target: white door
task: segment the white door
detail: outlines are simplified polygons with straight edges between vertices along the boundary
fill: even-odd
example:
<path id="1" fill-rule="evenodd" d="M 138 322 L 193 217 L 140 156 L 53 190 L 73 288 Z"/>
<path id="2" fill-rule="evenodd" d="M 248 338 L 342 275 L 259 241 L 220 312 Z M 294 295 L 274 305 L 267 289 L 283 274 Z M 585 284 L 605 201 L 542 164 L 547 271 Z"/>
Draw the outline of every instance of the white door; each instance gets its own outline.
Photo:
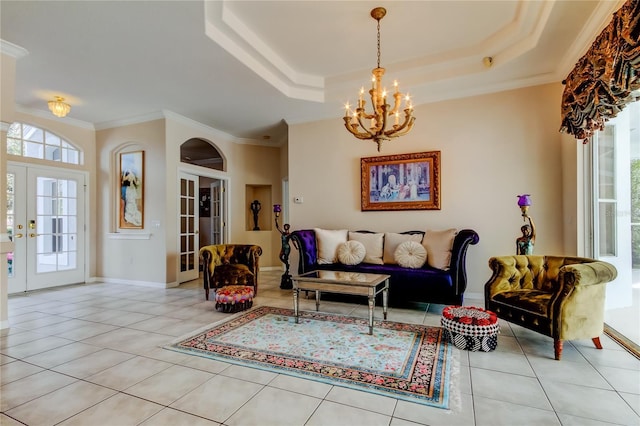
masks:
<path id="1" fill-rule="evenodd" d="M 193 280 L 198 279 L 199 275 L 199 200 L 199 176 L 191 175 L 180 171 L 179 182 L 179 221 L 178 225 L 179 235 L 179 265 L 178 282 L 180 283 Z"/>
<path id="2" fill-rule="evenodd" d="M 66 170 L 11 164 L 7 171 L 8 193 L 7 225 L 15 245 L 11 258 L 9 282 L 9 293 L 13 293 L 84 282 L 85 278 L 84 244 L 85 238 L 85 176 L 81 173 Z"/>
<path id="3" fill-rule="evenodd" d="M 632 200 L 637 198 L 637 182 L 632 192 L 632 182 L 637 180 L 637 171 L 632 179 L 631 168 L 640 158 L 640 137 L 637 131 L 640 120 L 640 102 L 631 104 L 606 124 L 605 129 L 599 132 L 594 139 L 593 151 L 595 176 L 594 185 L 594 249 L 596 258 L 612 263 L 618 271 L 618 277 L 612 282 L 607 284 L 605 319 L 607 325 L 636 344 L 640 344 L 640 285 L 638 281 L 639 270 L 634 268 L 634 256 L 638 257 L 637 219 L 637 205 L 632 205 Z M 636 219 L 632 223 L 632 210 Z"/>
<path id="4" fill-rule="evenodd" d="M 606 309 L 610 310 L 624 306 L 630 303 L 632 278 L 631 257 L 631 216 L 630 187 L 630 143 L 629 120 L 628 114 L 620 114 L 616 119 L 608 123 L 603 131 L 599 132 L 594 141 L 595 157 L 595 213 L 595 220 L 594 247 L 596 251 L 595 256 L 599 259 L 613 264 L 618 272 L 617 279 L 607 285 Z"/>

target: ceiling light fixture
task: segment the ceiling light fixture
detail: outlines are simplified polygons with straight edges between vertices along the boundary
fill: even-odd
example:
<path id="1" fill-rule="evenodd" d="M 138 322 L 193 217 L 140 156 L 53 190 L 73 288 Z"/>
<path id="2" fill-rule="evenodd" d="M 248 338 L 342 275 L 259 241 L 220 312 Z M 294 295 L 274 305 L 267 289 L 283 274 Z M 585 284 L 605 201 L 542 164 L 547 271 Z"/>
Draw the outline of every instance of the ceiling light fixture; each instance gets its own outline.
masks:
<path id="1" fill-rule="evenodd" d="M 55 100 L 48 101 L 48 106 L 50 110 L 55 116 L 60 117 L 64 117 L 69 113 L 71 108 L 69 104 L 65 103 L 63 98 L 59 96 L 54 96 Z"/>
<path id="2" fill-rule="evenodd" d="M 371 97 L 373 112 L 369 114 L 365 112 L 364 86 L 360 90 L 357 108 L 353 110 L 348 102 L 345 106 L 345 114 L 343 118 L 347 129 L 357 138 L 363 140 L 374 140 L 377 144 L 380 152 L 382 141 L 405 135 L 412 129 L 415 120 L 412 103 L 409 95 L 404 95 L 399 92 L 397 81 L 394 81 L 394 105 L 392 110 L 386 101 L 387 95 L 387 89 L 383 87 L 381 80 L 385 72 L 385 68 L 380 67 L 380 21 L 386 14 L 386 8 L 378 7 L 371 10 L 371 17 L 377 21 L 377 66 L 372 72 L 372 88 L 368 91 Z M 403 96 L 405 101 L 404 108 L 404 119 L 400 125 L 400 106 Z M 388 121 L 393 117 L 394 125 L 387 130 Z M 370 120 L 369 126 L 365 125 L 365 120 Z"/>

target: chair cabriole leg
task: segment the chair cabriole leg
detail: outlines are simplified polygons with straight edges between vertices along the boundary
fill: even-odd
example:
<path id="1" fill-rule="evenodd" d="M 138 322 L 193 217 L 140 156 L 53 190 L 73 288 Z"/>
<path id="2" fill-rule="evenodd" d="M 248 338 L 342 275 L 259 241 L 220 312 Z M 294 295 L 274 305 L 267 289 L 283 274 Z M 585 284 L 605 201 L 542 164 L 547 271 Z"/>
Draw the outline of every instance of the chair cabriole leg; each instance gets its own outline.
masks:
<path id="1" fill-rule="evenodd" d="M 554 339 L 554 346 L 555 360 L 560 360 L 561 358 L 563 347 L 563 341 L 558 339 Z"/>
<path id="2" fill-rule="evenodd" d="M 593 337 L 592 340 L 594 344 L 597 349 L 603 349 L 601 342 L 599 337 Z"/>

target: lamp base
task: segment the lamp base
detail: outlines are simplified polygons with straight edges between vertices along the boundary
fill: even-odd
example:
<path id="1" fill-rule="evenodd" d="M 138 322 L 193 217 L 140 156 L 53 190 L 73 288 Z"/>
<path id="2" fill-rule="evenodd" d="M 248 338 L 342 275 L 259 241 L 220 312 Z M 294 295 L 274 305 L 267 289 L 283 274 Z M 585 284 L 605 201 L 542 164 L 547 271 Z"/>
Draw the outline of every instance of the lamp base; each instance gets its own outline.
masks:
<path id="1" fill-rule="evenodd" d="M 293 288 L 292 277 L 286 271 L 281 277 L 281 279 L 280 288 L 286 290 L 291 289 Z"/>

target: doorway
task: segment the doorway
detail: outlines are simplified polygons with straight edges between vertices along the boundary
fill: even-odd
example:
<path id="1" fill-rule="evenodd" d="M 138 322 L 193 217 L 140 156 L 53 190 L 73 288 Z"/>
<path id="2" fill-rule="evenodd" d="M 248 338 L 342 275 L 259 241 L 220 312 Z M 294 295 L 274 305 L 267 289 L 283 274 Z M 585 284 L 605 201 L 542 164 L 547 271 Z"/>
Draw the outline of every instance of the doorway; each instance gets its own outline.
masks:
<path id="1" fill-rule="evenodd" d="M 14 244 L 14 252 L 9 254 L 8 294 L 11 294 L 57 286 L 85 282 L 85 174 L 81 172 L 13 163 L 9 163 L 7 170 L 7 230 Z"/>

